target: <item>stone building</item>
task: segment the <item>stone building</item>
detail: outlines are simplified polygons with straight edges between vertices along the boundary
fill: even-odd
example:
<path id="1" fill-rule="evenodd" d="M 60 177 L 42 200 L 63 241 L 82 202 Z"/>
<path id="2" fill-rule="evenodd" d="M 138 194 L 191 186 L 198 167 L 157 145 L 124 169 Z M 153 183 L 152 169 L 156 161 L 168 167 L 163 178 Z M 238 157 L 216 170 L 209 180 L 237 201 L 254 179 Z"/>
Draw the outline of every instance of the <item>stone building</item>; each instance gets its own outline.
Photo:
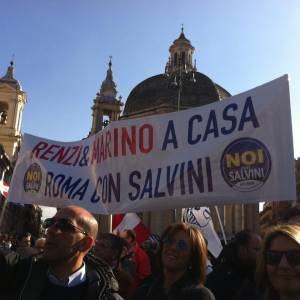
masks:
<path id="1" fill-rule="evenodd" d="M 14 78 L 14 68 L 12 61 L 8 68 L 6 73 L 0 80 L 0 141 L 4 148 L 6 153 L 11 161 L 13 157 L 20 145 L 21 141 L 21 131 L 22 113 L 25 105 L 27 101 L 26 93 L 23 91 L 19 81 Z"/>
<path id="2" fill-rule="evenodd" d="M 22 139 L 21 130 L 22 118 L 22 114 L 24 107 L 27 102 L 27 98 L 26 94 L 22 89 L 20 82 L 14 78 L 14 65 L 12 61 L 7 69 L 6 74 L 0 78 L 0 173 L 0 178 L 9 183 L 13 168 Z M 29 231 L 33 234 L 37 234 L 39 227 L 41 214 L 41 210 L 39 207 L 32 205 L 27 205 L 23 206 L 7 203 L 2 195 L 0 195 L 1 199 L 0 208 L 0 231 L 5 232 L 14 232 Z"/>
<path id="3" fill-rule="evenodd" d="M 102 129 L 104 125 L 104 116 L 110 121 L 121 119 L 128 119 L 166 113 L 204 105 L 218 101 L 230 96 L 230 93 L 203 73 L 197 71 L 196 63 L 193 57 L 195 49 L 186 37 L 182 29 L 180 35 L 172 44 L 169 48 L 169 58 L 165 67 L 164 73 L 156 75 L 146 79 L 133 88 L 128 97 L 124 109 L 122 116 L 120 107 L 124 104 L 117 97 L 116 85 L 113 80 L 112 71 L 112 64 L 110 60 L 106 78 L 103 82 L 100 91 L 97 95 L 92 108 L 93 114 L 93 118 L 91 134 L 95 133 Z M 225 226 L 225 231 L 229 238 L 233 234 L 243 229 L 247 229 L 258 230 L 258 204 L 253 204 L 249 205 L 235 205 L 217 206 L 222 222 Z M 141 215 L 145 224 L 154 232 L 160 233 L 168 224 L 181 220 L 181 209 L 156 212 L 144 212 Z M 211 207 L 212 216 L 218 233 L 220 229 L 215 207 Z M 102 222 L 106 223 L 108 219 L 102 218 Z M 106 224 L 102 224 L 102 228 L 107 228 Z"/>

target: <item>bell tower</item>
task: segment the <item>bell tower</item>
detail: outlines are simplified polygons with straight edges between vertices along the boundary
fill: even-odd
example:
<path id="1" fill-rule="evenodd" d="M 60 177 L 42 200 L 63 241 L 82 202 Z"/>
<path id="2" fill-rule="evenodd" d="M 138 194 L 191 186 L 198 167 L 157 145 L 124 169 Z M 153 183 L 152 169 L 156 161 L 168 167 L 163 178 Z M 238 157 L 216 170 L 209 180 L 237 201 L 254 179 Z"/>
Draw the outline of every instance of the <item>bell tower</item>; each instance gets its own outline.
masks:
<path id="1" fill-rule="evenodd" d="M 96 133 L 104 128 L 109 122 L 113 121 L 118 120 L 121 112 L 121 107 L 123 104 L 121 101 L 121 96 L 117 100 L 117 94 L 116 85 L 113 79 L 111 56 L 108 64 L 108 68 L 106 77 L 101 86 L 100 92 L 97 93 L 96 98 L 92 107 L 93 115 L 92 113 L 93 118 L 91 132 L 90 130 L 90 135 Z"/>
<path id="2" fill-rule="evenodd" d="M 25 105 L 27 101 L 26 93 L 22 89 L 21 85 L 14 77 L 14 65 L 13 61 L 11 61 L 6 73 L 0 80 L 0 144 L 2 144 L 6 153 L 11 161 L 12 160 L 21 141 L 21 129 L 22 113 Z"/>
<path id="3" fill-rule="evenodd" d="M 116 85 L 113 79 L 111 56 L 109 60 L 107 74 L 105 79 L 102 83 L 100 90 L 96 95 L 92 109 L 93 113 L 92 114 L 93 118 L 91 131 L 90 131 L 89 135 L 95 134 L 100 131 L 108 125 L 111 121 L 115 121 L 119 119 L 121 111 L 121 106 L 125 105 L 121 102 L 121 95 L 117 100 L 117 94 Z M 97 215 L 96 218 L 100 226 L 102 232 L 110 232 L 112 223 L 112 216 L 102 215 Z"/>
<path id="4" fill-rule="evenodd" d="M 191 42 L 185 37 L 183 28 L 182 26 L 180 36 L 176 39 L 170 47 L 169 50 L 170 55 L 169 60 L 166 65 L 166 67 L 165 71 L 170 74 L 178 72 L 182 70 L 185 72 L 195 72 L 197 71 L 196 67 L 196 63 L 194 60 L 194 66 L 193 63 L 193 54 L 195 49 L 191 44 Z"/>

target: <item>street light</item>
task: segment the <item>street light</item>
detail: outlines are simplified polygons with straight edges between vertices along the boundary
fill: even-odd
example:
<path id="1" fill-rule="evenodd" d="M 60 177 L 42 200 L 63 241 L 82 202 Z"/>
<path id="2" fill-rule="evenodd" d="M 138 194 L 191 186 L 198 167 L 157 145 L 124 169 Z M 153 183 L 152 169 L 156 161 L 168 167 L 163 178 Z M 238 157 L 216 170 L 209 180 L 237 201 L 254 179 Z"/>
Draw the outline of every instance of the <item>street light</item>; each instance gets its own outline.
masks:
<path id="1" fill-rule="evenodd" d="M 172 70 L 171 65 L 172 63 L 170 57 L 169 60 L 166 65 L 165 70 L 165 75 L 166 77 L 169 81 L 171 87 L 173 87 L 178 88 L 177 103 L 177 111 L 181 110 L 180 109 L 181 101 L 181 96 L 183 88 L 184 82 L 190 81 L 191 82 L 195 83 L 196 81 L 195 77 L 196 65 L 196 61 L 194 62 L 194 66 L 191 71 L 188 71 L 187 68 L 186 63 L 181 59 L 183 58 L 179 58 L 178 65 L 178 69 L 173 71 Z M 174 209 L 174 213 L 173 217 L 175 223 L 177 220 L 177 209 Z"/>
<path id="2" fill-rule="evenodd" d="M 187 67 L 185 63 L 182 63 L 182 59 L 180 58 L 179 57 L 178 70 L 176 71 L 172 71 L 174 72 L 170 73 L 170 59 L 166 66 L 165 71 L 165 75 L 170 81 L 170 86 L 177 88 L 178 88 L 177 105 L 177 111 L 181 110 L 180 109 L 181 101 L 181 96 L 184 83 L 184 82 L 189 81 L 194 83 L 196 82 L 194 70 L 190 71 L 187 70 Z"/>

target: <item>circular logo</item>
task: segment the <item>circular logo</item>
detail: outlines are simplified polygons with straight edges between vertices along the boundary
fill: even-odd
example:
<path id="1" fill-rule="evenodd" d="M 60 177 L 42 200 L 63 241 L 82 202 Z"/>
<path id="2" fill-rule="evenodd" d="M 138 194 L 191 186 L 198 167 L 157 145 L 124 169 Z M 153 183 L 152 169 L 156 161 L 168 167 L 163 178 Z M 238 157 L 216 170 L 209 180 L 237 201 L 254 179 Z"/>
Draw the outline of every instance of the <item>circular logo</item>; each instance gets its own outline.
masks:
<path id="1" fill-rule="evenodd" d="M 235 190 L 244 192 L 257 190 L 265 183 L 269 176 L 271 169 L 271 159 L 269 151 L 264 144 L 256 139 L 250 138 L 242 138 L 234 141 L 229 144 L 224 151 L 221 158 L 221 169 L 222 175 L 227 184 Z"/>
<path id="2" fill-rule="evenodd" d="M 25 193 L 26 192 L 30 192 L 35 193 L 39 192 L 41 186 L 42 180 L 42 172 L 40 167 L 37 163 L 33 163 L 27 170 L 24 176 L 23 184 Z"/>

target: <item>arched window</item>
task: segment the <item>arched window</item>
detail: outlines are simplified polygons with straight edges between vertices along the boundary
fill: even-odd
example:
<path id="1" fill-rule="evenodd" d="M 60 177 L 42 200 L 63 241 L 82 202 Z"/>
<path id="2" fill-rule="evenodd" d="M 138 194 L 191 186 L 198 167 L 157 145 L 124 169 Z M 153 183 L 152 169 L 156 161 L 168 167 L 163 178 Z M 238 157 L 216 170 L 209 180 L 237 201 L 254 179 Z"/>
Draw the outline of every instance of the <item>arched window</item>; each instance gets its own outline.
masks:
<path id="1" fill-rule="evenodd" d="M 0 124 L 3 125 L 7 124 L 8 108 L 8 104 L 4 102 L 0 102 Z"/>
<path id="2" fill-rule="evenodd" d="M 181 61 L 184 66 L 185 63 L 185 52 L 181 52 Z"/>
<path id="3" fill-rule="evenodd" d="M 174 55 L 174 66 L 178 66 L 177 65 L 178 56 L 176 52 Z"/>

